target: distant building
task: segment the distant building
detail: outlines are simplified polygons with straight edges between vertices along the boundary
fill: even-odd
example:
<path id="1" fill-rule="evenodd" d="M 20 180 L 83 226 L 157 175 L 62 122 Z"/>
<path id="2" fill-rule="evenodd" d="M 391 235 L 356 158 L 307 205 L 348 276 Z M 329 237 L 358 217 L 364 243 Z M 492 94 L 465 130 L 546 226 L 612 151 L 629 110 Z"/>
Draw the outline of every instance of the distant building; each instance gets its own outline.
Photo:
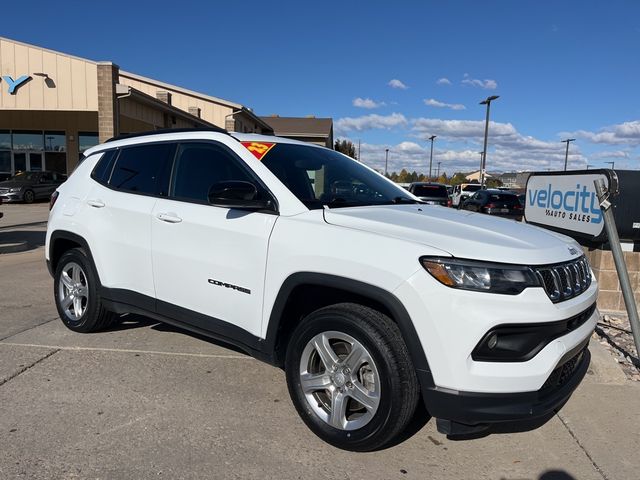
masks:
<path id="1" fill-rule="evenodd" d="M 322 146 L 329 148 L 333 148 L 333 122 L 332 118 L 317 118 L 313 116 L 303 117 L 281 117 L 277 115 L 259 117 L 260 119 L 269 125 L 273 130 L 275 135 L 316 144 Z"/>
<path id="2" fill-rule="evenodd" d="M 476 171 L 476 172 L 471 173 L 464 178 L 469 182 L 480 182 L 480 171 Z M 494 178 L 489 173 L 485 173 L 485 179 L 492 178 Z"/>
<path id="3" fill-rule="evenodd" d="M 512 188 L 520 188 L 517 182 L 517 172 L 506 172 L 508 173 L 503 173 L 497 177 L 501 182 L 503 187 Z"/>
<path id="4" fill-rule="evenodd" d="M 216 126 L 235 131 L 273 134 L 273 130 L 250 109 L 243 105 L 121 70 L 113 62 L 97 62 L 0 37 L 0 178 L 12 175 L 17 171 L 34 171 L 51 170 L 66 174 L 73 170 L 84 150 L 117 135 L 166 128 L 210 127 Z"/>

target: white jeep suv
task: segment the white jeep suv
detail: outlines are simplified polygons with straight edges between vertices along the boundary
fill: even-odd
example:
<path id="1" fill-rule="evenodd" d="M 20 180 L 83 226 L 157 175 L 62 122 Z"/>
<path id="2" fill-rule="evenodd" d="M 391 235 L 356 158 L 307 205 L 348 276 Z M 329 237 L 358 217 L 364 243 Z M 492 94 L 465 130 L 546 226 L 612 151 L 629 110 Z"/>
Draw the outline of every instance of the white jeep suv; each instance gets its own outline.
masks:
<path id="1" fill-rule="evenodd" d="M 584 376 L 589 363 L 588 341 L 598 317 L 595 305 L 598 288 L 579 245 L 570 238 L 518 222 L 426 204 L 366 166 L 332 150 L 283 138 L 231 133 L 211 129 L 147 133 L 113 140 L 87 150 L 85 159 L 53 196 L 46 240 L 46 259 L 54 280 L 55 301 L 63 323 L 76 332 L 90 332 L 109 327 L 124 313 L 137 313 L 233 344 L 259 359 L 284 368 L 292 401 L 306 424 L 321 438 L 341 448 L 360 451 L 377 449 L 396 441 L 413 419 L 421 400 L 441 432 L 451 435 L 475 433 L 494 423 L 545 417 L 563 405 Z"/>

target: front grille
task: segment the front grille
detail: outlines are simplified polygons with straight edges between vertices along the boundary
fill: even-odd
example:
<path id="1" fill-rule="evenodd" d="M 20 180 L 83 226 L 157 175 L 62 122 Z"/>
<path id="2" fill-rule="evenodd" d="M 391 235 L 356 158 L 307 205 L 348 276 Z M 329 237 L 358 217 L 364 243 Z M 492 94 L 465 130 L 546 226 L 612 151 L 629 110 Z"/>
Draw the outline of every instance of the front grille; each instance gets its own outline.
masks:
<path id="1" fill-rule="evenodd" d="M 534 267 L 534 270 L 538 276 L 549 298 L 555 303 L 573 298 L 579 295 L 589 288 L 592 280 L 588 260 L 583 256 L 575 260 L 559 264 L 539 267 Z"/>
<path id="2" fill-rule="evenodd" d="M 0 188 L 0 194 L 4 194 L 9 192 L 10 189 L 8 188 Z"/>
<path id="3" fill-rule="evenodd" d="M 563 364 L 555 369 L 547 380 L 543 385 L 540 392 L 545 392 L 545 391 L 559 388 L 565 384 L 570 379 L 581 363 L 585 355 L 586 347 L 579 352 Z"/>

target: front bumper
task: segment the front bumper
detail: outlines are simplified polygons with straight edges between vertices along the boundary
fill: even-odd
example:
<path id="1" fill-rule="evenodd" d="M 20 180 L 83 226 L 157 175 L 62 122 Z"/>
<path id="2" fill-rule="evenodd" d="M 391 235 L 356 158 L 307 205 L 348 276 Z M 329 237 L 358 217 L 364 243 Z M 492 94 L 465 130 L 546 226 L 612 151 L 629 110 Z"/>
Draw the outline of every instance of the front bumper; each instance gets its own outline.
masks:
<path id="1" fill-rule="evenodd" d="M 484 393 L 453 391 L 436 387 L 422 391 L 430 414 L 440 420 L 438 429 L 447 434 L 455 434 L 463 426 L 484 426 L 495 423 L 531 420 L 546 416 L 556 411 L 564 405 L 585 376 L 590 362 L 590 354 L 587 348 L 588 339 L 565 355 L 542 388 L 536 391 L 513 393 Z"/>
<path id="2" fill-rule="evenodd" d="M 19 202 L 23 200 L 23 194 L 20 190 L 20 192 L 16 192 L 6 193 L 0 194 L 0 198 L 4 203 Z"/>

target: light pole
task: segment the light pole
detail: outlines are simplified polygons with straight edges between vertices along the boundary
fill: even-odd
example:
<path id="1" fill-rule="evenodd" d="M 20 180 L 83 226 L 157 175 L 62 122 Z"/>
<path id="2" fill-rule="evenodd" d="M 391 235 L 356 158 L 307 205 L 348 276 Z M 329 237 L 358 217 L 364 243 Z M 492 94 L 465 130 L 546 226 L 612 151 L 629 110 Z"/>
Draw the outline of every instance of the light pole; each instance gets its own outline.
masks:
<path id="1" fill-rule="evenodd" d="M 569 146 L 570 142 L 577 140 L 573 138 L 569 138 L 569 139 L 562 140 L 561 143 L 566 143 L 565 161 L 564 164 L 564 171 L 568 170 L 567 169 L 568 158 L 568 154 Z"/>
<path id="2" fill-rule="evenodd" d="M 388 156 L 389 150 L 387 147 L 385 150 L 385 176 L 387 176 L 388 160 Z"/>
<path id="3" fill-rule="evenodd" d="M 611 169 L 614 170 L 615 166 L 615 162 L 613 161 L 609 161 L 611 162 L 603 162 L 611 165 Z"/>
<path id="4" fill-rule="evenodd" d="M 441 162 L 437 162 L 437 179 L 439 179 L 440 175 L 440 168 Z"/>
<path id="5" fill-rule="evenodd" d="M 588 169 L 594 165 L 587 164 L 586 167 L 587 170 L 590 170 Z"/>
<path id="6" fill-rule="evenodd" d="M 436 135 L 431 135 L 433 136 L 429 137 L 429 140 L 431 140 L 430 159 L 429 170 L 429 181 L 433 180 L 432 179 L 432 168 L 433 150 L 433 146 L 434 140 L 436 137 Z"/>
<path id="7" fill-rule="evenodd" d="M 480 156 L 480 172 L 482 172 L 483 166 L 483 164 L 484 152 L 480 151 L 482 152 L 478 152 Z"/>
<path id="8" fill-rule="evenodd" d="M 484 186 L 486 163 L 486 157 L 488 136 L 489 118 L 490 110 L 490 106 L 491 102 L 499 98 L 499 96 L 490 96 L 486 99 L 480 102 L 480 105 L 486 105 L 486 117 L 484 137 L 484 144 L 482 158 L 480 176 L 480 180 L 481 188 L 485 187 Z"/>

